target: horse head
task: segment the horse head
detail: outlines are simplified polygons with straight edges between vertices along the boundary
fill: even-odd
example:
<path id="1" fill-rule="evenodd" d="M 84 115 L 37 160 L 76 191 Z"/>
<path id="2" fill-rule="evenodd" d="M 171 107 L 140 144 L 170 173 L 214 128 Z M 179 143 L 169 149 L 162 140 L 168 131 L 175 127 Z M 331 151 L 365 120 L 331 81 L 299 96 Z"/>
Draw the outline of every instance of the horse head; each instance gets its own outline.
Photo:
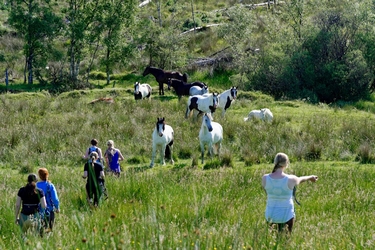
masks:
<path id="1" fill-rule="evenodd" d="M 145 69 L 143 73 L 143 76 L 145 76 L 149 74 L 150 72 L 150 66 L 148 65 Z"/>
<path id="2" fill-rule="evenodd" d="M 137 82 L 134 84 L 134 94 L 139 94 L 139 90 L 140 84 L 141 83 Z"/>
<path id="3" fill-rule="evenodd" d="M 158 133 L 158 134 L 161 138 L 163 135 L 163 133 L 165 129 L 165 119 L 164 117 L 162 118 L 157 118 L 156 129 Z"/>
<path id="4" fill-rule="evenodd" d="M 167 85 L 168 85 L 168 89 L 169 91 L 172 85 L 173 87 L 172 83 L 173 85 L 173 79 L 172 78 L 168 78 Z"/>
<path id="5" fill-rule="evenodd" d="M 184 78 L 182 80 L 187 83 L 187 79 L 188 77 L 186 73 L 184 73 L 182 78 Z"/>
<path id="6" fill-rule="evenodd" d="M 216 109 L 218 105 L 219 101 L 219 94 L 215 92 L 215 93 L 212 94 L 213 104 L 213 108 Z"/>
<path id="7" fill-rule="evenodd" d="M 233 99 L 236 99 L 237 97 L 237 87 L 233 86 L 230 91 L 230 93 Z"/>
<path id="8" fill-rule="evenodd" d="M 205 113 L 202 119 L 202 126 L 208 127 L 207 128 L 210 133 L 213 129 L 211 122 L 211 119 L 207 113 Z"/>

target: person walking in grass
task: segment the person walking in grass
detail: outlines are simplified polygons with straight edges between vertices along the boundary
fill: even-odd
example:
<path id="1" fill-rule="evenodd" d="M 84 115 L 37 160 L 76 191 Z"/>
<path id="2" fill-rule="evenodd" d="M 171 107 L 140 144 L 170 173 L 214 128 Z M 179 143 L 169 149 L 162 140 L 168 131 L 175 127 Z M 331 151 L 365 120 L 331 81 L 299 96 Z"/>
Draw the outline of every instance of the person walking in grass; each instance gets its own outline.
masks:
<path id="1" fill-rule="evenodd" d="M 97 162 L 98 156 L 97 152 L 93 152 L 89 155 L 91 160 L 84 165 L 84 172 L 82 177 L 85 179 L 87 178 L 86 187 L 87 201 L 88 201 L 90 205 L 98 206 L 103 193 L 105 193 L 105 187 L 104 178 L 105 176 L 103 166 L 101 163 Z"/>
<path id="2" fill-rule="evenodd" d="M 44 210 L 47 206 L 43 190 L 36 187 L 37 180 L 37 176 L 34 174 L 28 174 L 27 184 L 19 189 L 17 196 L 15 208 L 15 223 L 19 225 L 24 236 L 28 233 L 35 234 L 39 234 L 43 236 L 41 228 L 40 210 L 39 205 Z"/>
<path id="3" fill-rule="evenodd" d="M 52 231 L 55 219 L 55 212 L 59 214 L 60 208 L 59 209 L 60 203 L 56 189 L 53 183 L 48 179 L 49 177 L 49 173 L 47 169 L 45 168 L 39 168 L 38 173 L 38 174 L 40 181 L 36 184 L 38 188 L 42 189 L 45 195 L 47 206 L 45 214 L 46 218 L 45 217 L 47 229 L 48 231 Z"/>
<path id="4" fill-rule="evenodd" d="M 98 147 L 98 141 L 97 139 L 93 139 L 92 138 L 90 147 L 88 147 L 83 157 L 83 159 L 88 159 L 90 155 L 91 152 L 96 152 L 98 153 L 98 157 L 97 161 L 102 163 L 102 164 L 104 163 L 102 155 L 102 151 L 101 148 Z"/>
<path id="5" fill-rule="evenodd" d="M 319 179 L 314 175 L 304 176 L 298 177 L 294 175 L 289 175 L 284 172 L 289 165 L 289 157 L 284 153 L 277 153 L 274 159 L 274 167 L 272 173 L 266 174 L 262 177 L 262 186 L 266 192 L 267 196 L 267 201 L 265 213 L 266 221 L 271 225 L 276 225 L 279 231 L 284 230 L 286 225 L 286 230 L 290 233 L 292 232 L 295 216 L 293 197 L 293 191 L 295 187 L 301 183 L 308 181 L 315 182 Z"/>
<path id="6" fill-rule="evenodd" d="M 120 176 L 121 169 L 120 165 L 120 161 L 124 160 L 124 158 L 120 150 L 114 147 L 114 142 L 111 140 L 110 139 L 107 143 L 108 148 L 107 149 L 105 152 L 104 157 L 106 161 L 109 171 L 113 173 L 118 176 Z"/>

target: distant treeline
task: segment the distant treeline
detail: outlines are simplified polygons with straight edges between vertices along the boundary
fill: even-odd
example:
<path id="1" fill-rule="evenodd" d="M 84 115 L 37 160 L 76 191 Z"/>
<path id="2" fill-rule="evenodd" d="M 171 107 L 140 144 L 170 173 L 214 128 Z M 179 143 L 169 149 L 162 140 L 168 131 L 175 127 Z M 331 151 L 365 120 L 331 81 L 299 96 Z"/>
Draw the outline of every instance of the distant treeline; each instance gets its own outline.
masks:
<path id="1" fill-rule="evenodd" d="M 59 92 L 90 87 L 93 79 L 93 71 L 102 72 L 101 77 L 108 85 L 116 73 L 140 73 L 148 65 L 170 70 L 177 70 L 191 73 L 198 70 L 208 70 L 214 78 L 216 72 L 227 72 L 233 84 L 245 90 L 257 90 L 271 95 L 278 99 L 301 99 L 318 102 L 354 101 L 367 98 L 374 88 L 375 57 L 374 4 L 369 0 L 357 2 L 347 1 L 314 1 L 294 0 L 269 5 L 258 1 L 243 1 L 239 4 L 232 1 L 193 1 L 189 2 L 163 1 L 152 1 L 145 5 L 140 1 L 129 0 L 63 1 L 36 0 L 32 1 L 11 0 L 0 4 L 2 13 L 0 17 L 4 24 L 0 28 L 0 64 L 4 72 L 6 68 L 10 78 L 29 84 L 36 82 L 47 85 L 51 91 Z M 264 7 L 248 8 L 255 5 Z"/>

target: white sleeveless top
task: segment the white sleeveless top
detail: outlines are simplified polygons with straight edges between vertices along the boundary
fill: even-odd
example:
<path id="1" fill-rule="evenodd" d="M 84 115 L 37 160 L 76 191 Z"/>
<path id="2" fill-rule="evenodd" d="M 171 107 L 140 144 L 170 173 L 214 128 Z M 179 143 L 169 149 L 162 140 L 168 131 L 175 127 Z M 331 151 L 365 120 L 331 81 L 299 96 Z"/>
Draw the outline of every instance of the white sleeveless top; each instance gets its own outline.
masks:
<path id="1" fill-rule="evenodd" d="M 293 190 L 288 188 L 288 175 L 281 179 L 272 179 L 268 174 L 267 176 L 265 189 L 267 193 L 267 202 L 265 214 L 266 220 L 271 223 L 284 223 L 295 217 L 293 198 Z"/>

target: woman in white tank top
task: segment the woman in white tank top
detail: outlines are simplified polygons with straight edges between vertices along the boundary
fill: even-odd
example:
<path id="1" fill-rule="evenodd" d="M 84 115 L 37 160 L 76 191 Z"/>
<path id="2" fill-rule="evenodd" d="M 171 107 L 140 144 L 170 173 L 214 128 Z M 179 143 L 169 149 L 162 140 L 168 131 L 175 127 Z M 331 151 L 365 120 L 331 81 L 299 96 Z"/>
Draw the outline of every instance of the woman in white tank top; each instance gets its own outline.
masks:
<path id="1" fill-rule="evenodd" d="M 274 168 L 272 173 L 264 175 L 262 179 L 262 185 L 267 194 L 267 202 L 265 214 L 267 222 L 272 225 L 276 224 L 279 231 L 282 231 L 286 224 L 288 232 L 291 234 L 295 216 L 293 198 L 293 191 L 294 187 L 301 183 L 309 180 L 312 182 L 317 182 L 318 177 L 314 175 L 298 177 L 294 175 L 289 175 L 284 172 L 289 164 L 289 159 L 287 155 L 283 153 L 279 153 L 275 156 L 274 163 Z"/>

